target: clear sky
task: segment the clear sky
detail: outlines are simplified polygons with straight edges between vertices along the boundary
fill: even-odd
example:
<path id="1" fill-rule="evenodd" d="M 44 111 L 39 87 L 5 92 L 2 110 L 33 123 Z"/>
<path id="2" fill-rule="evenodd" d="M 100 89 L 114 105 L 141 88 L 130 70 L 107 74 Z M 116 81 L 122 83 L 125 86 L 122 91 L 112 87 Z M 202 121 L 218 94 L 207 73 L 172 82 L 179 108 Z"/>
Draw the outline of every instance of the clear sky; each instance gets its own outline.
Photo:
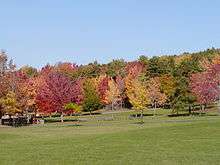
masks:
<path id="1" fill-rule="evenodd" d="M 27 64 L 37 67 L 43 66 L 48 62 L 52 64 L 59 61 L 68 61 L 83 64 L 97 60 L 102 63 L 106 63 L 114 59 L 118 59 L 123 58 L 127 60 L 134 60 L 140 55 L 145 55 L 149 56 L 165 54 L 176 54 L 184 52 L 189 52 L 201 50 L 211 47 L 220 47 L 220 0 L 118 0 L 20 0 L 0 0 L 0 48 L 6 50 L 11 58 L 13 58 L 18 66 Z"/>

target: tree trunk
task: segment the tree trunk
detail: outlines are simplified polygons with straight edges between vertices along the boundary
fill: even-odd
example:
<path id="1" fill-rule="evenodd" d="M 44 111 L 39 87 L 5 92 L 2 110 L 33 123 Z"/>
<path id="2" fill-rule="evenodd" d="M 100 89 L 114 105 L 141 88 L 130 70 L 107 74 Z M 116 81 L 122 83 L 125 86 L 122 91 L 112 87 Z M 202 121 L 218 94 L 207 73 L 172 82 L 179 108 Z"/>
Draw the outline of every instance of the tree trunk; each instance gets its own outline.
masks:
<path id="1" fill-rule="evenodd" d="M 79 116 L 78 115 L 74 117 L 76 118 L 75 126 L 79 125 Z"/>
<path id="2" fill-rule="evenodd" d="M 194 105 L 192 105 L 192 113 L 194 116 L 195 111 L 194 113 Z"/>
<path id="3" fill-rule="evenodd" d="M 0 109 L 0 126 L 2 123 L 2 113 Z"/>
<path id="4" fill-rule="evenodd" d="M 191 105 L 189 105 L 189 115 L 191 115 L 191 114 L 192 108 L 191 110 Z"/>
<path id="5" fill-rule="evenodd" d="M 0 108 L 0 119 L 1 119 L 3 115 Z"/>
<path id="6" fill-rule="evenodd" d="M 220 108 L 218 106 L 219 113 L 219 117 L 220 115 Z"/>
<path id="7" fill-rule="evenodd" d="M 144 122 L 143 117 L 143 108 L 141 111 L 141 124 L 145 123 Z"/>
<path id="8" fill-rule="evenodd" d="M 63 111 L 61 114 L 61 122 L 63 123 L 64 122 L 63 117 Z"/>
<path id="9" fill-rule="evenodd" d="M 89 110 L 90 116 L 92 116 L 91 110 Z"/>
<path id="10" fill-rule="evenodd" d="M 156 102 L 154 105 L 154 118 L 156 115 Z"/>
<path id="11" fill-rule="evenodd" d="M 204 105 L 200 105 L 200 115 L 201 117 L 204 107 Z"/>
<path id="12" fill-rule="evenodd" d="M 205 112 L 206 108 L 206 104 L 204 104 L 203 107 L 203 113 L 206 113 L 206 110 Z"/>
<path id="13" fill-rule="evenodd" d="M 37 110 L 35 109 L 34 111 L 33 124 L 34 124 L 38 123 L 36 121 L 37 117 L 36 119 L 37 115 Z"/>
<path id="14" fill-rule="evenodd" d="M 206 114 L 207 112 L 207 104 L 205 104 L 204 111 Z"/>

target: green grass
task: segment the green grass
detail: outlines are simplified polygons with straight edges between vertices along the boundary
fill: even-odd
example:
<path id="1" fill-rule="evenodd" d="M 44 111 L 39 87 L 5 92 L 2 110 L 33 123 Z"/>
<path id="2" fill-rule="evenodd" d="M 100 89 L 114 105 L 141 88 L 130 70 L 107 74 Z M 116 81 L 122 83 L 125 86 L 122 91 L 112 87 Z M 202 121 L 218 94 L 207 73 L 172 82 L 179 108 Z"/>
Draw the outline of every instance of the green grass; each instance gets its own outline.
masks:
<path id="1" fill-rule="evenodd" d="M 88 116 L 80 117 L 86 121 L 80 122 L 80 126 L 75 126 L 75 123 L 67 122 L 63 124 L 55 123 L 16 128 L 6 127 L 0 127 L 0 164 L 10 165 L 11 164 L 54 164 L 93 164 L 126 164 L 165 164 L 170 165 L 175 164 L 219 164 L 220 160 L 220 117 L 213 115 L 180 117 L 174 117 L 170 118 L 166 116 L 167 111 L 160 110 L 157 117 L 148 116 L 144 117 L 145 122 L 143 125 L 139 124 L 137 119 L 129 120 L 128 115 L 135 112 L 126 112 L 113 115 L 114 121 L 104 119 L 112 116 L 112 114 L 98 115 L 92 117 Z"/>

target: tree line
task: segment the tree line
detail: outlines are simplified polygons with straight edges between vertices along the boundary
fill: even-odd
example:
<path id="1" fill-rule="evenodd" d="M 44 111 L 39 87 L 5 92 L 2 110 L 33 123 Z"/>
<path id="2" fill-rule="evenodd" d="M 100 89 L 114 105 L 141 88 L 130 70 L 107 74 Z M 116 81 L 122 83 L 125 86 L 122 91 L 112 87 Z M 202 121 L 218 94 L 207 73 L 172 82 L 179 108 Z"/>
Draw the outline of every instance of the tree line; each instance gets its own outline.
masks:
<path id="1" fill-rule="evenodd" d="M 156 56 L 149 58 L 146 56 L 140 56 L 136 61 L 128 62 L 122 59 L 113 60 L 106 64 L 100 64 L 96 61 L 85 65 L 79 65 L 69 62 L 60 62 L 54 65 L 48 64 L 40 69 L 29 66 L 24 66 L 17 69 L 12 60 L 9 60 L 8 56 L 3 50 L 0 54 L 0 117 L 5 114 L 13 115 L 17 114 L 38 113 L 46 114 L 59 113 L 61 117 L 65 114 L 71 114 L 83 111 L 91 112 L 100 108 L 107 107 L 112 110 L 123 107 L 129 108 L 133 108 L 142 112 L 144 108 L 151 107 L 155 109 L 158 107 L 172 108 L 174 113 L 184 110 L 188 110 L 190 114 L 193 109 L 194 105 L 199 105 L 203 111 L 209 103 L 213 103 L 219 100 L 220 93 L 219 89 L 220 77 L 220 49 L 211 48 L 197 53 L 185 53 L 178 55 L 168 55 Z"/>

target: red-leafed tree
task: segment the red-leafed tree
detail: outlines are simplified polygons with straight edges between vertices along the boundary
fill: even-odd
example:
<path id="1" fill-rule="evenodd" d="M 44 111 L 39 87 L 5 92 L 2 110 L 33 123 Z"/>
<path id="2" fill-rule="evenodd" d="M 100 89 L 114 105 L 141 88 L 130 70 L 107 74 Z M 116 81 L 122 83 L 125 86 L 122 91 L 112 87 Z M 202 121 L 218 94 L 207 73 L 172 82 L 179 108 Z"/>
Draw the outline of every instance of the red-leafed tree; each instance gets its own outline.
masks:
<path id="1" fill-rule="evenodd" d="M 213 80 L 217 82 L 216 83 L 220 84 L 220 64 L 215 64 L 211 65 L 207 71 L 207 74 L 213 79 L 212 82 Z"/>
<path id="2" fill-rule="evenodd" d="M 42 67 L 42 68 L 39 73 L 41 76 L 48 76 L 49 73 L 50 75 L 50 73 L 55 71 L 55 70 L 54 66 L 52 66 L 48 64 L 46 66 Z"/>
<path id="3" fill-rule="evenodd" d="M 140 75 L 140 74 L 144 69 L 144 64 L 143 63 L 138 61 L 133 61 L 135 62 L 131 62 L 127 63 L 126 67 L 125 68 L 125 69 L 127 73 L 128 74 L 133 77 L 135 78 L 136 77 Z"/>
<path id="4" fill-rule="evenodd" d="M 206 105 L 215 101 L 218 99 L 220 92 L 218 82 L 216 78 L 217 77 L 213 77 L 215 74 L 210 70 L 207 72 L 198 73 L 191 75 L 190 80 L 190 85 L 192 92 L 196 97 L 197 98 L 197 102 L 201 104 L 202 106 L 203 111 Z"/>
<path id="5" fill-rule="evenodd" d="M 82 102 L 83 98 L 83 92 L 81 86 L 81 82 L 78 80 L 73 82 L 67 77 L 60 73 L 55 72 L 51 72 L 45 79 L 45 84 L 39 89 L 36 102 L 40 110 L 45 113 L 57 112 L 61 114 L 61 122 L 63 122 L 63 115 L 67 112 L 65 108 L 65 105 L 70 103 L 74 103 L 79 104 Z"/>
<path id="6" fill-rule="evenodd" d="M 98 91 L 100 98 L 102 104 L 106 104 L 107 103 L 106 96 L 107 91 L 109 87 L 108 86 L 109 78 L 107 77 L 100 77 L 100 80 L 98 84 Z"/>

